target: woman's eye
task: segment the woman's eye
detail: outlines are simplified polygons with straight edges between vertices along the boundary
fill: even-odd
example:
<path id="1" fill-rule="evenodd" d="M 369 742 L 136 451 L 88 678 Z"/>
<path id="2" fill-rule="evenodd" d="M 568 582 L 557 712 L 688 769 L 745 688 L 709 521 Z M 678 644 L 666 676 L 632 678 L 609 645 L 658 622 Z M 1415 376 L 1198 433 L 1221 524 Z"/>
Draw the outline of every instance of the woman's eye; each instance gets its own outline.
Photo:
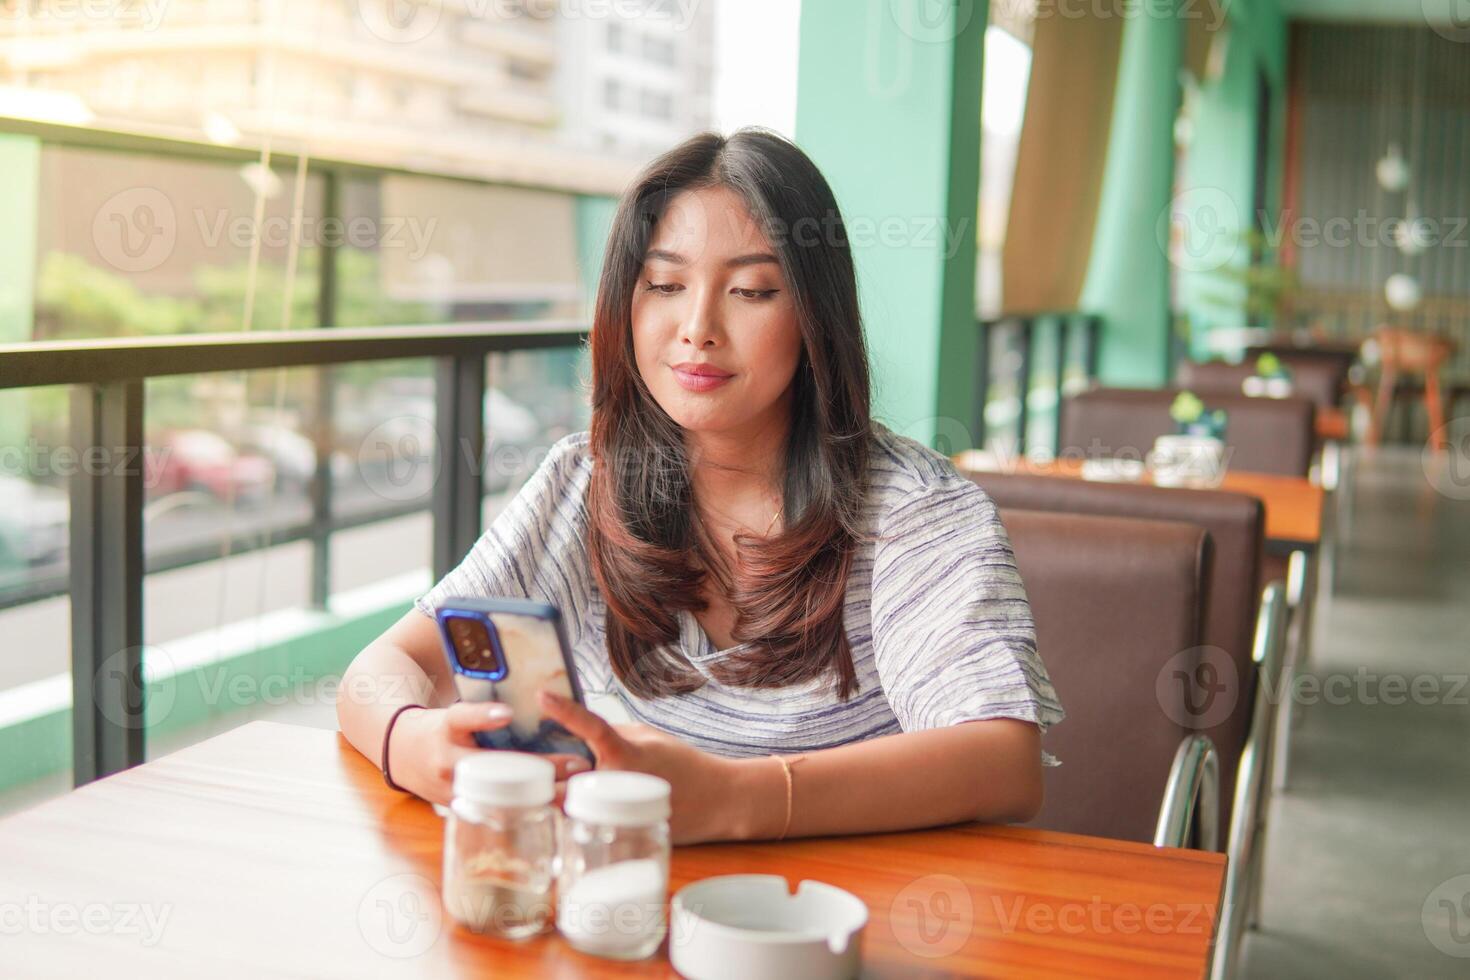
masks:
<path id="1" fill-rule="evenodd" d="M 737 287 L 731 290 L 733 293 L 743 298 L 752 299 L 767 299 L 775 295 L 780 290 L 774 289 L 759 290 L 742 288 Z"/>
<path id="2" fill-rule="evenodd" d="M 682 288 L 681 284 L 673 283 L 656 283 L 652 281 L 646 281 L 646 290 L 667 295 L 676 292 Z"/>

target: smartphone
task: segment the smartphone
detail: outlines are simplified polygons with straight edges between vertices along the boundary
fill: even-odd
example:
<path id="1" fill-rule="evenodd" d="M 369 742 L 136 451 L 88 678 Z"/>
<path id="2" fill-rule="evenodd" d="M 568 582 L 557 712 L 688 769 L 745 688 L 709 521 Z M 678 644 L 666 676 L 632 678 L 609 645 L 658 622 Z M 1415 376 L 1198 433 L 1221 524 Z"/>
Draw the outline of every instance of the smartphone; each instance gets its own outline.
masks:
<path id="1" fill-rule="evenodd" d="M 583 698 L 559 611 L 552 605 L 522 598 L 446 598 L 435 614 L 460 700 L 471 702 L 497 701 L 510 705 L 513 718 L 507 727 L 474 733 L 476 742 L 483 747 L 542 753 L 568 753 L 595 762 L 589 746 L 558 723 L 542 716 L 536 695 L 544 688 L 582 704 Z"/>

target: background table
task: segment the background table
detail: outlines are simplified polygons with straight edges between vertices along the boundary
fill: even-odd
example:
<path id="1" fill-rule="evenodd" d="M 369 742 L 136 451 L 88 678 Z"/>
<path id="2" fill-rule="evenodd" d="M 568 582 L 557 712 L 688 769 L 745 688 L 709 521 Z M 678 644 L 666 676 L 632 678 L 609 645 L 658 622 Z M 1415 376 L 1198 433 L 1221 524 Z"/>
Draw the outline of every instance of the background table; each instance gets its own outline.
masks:
<path id="1" fill-rule="evenodd" d="M 1293 550 L 1314 551 L 1321 542 L 1324 498 L 1324 490 L 1305 478 L 1227 469 L 1219 490 L 1242 493 L 1260 498 L 1264 505 L 1267 543 L 1277 553 Z M 1082 479 L 1081 460 L 1067 458 L 1038 463 L 1025 459 L 1004 459 L 999 462 L 990 454 L 967 451 L 955 455 L 952 462 L 963 472 L 982 474 L 986 472 L 1016 473 Z M 1150 482 L 1146 471 L 1141 482 Z"/>
<path id="2" fill-rule="evenodd" d="M 386 788 L 379 773 L 336 732 L 265 722 L 254 722 L 0 821 L 0 949 L 6 976 L 75 978 L 96 975 L 131 977 L 475 977 L 670 976 L 666 953 L 632 965 L 579 955 L 553 933 L 518 944 L 469 934 L 442 917 L 438 900 L 443 823 L 426 803 Z M 966 826 L 924 832 L 762 844 L 710 845 L 674 849 L 673 886 L 717 873 L 762 872 L 818 878 L 852 890 L 866 901 L 872 914 L 865 938 L 865 976 L 970 975 L 1201 976 L 1206 967 L 1223 877 L 1223 856 L 1023 829 Z M 143 912 L 163 928 L 149 932 Z"/>

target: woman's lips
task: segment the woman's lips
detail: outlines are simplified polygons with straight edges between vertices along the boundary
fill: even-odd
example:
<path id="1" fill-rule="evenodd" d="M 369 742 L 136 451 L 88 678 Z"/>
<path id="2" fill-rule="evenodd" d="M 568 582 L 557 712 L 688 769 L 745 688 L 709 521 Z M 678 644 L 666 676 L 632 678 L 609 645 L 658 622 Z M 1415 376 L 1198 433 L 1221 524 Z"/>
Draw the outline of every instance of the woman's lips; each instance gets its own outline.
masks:
<path id="1" fill-rule="evenodd" d="M 719 387 L 732 379 L 735 375 L 725 374 L 710 374 L 698 373 L 679 367 L 672 367 L 673 372 L 678 383 L 687 390 L 697 392 L 707 392 Z"/>

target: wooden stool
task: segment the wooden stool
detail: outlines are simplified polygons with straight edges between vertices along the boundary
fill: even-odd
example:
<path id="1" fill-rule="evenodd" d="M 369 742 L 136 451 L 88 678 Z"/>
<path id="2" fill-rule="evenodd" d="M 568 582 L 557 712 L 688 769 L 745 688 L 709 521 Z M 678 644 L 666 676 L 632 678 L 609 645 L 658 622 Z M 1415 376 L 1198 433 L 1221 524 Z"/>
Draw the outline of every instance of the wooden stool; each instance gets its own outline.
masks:
<path id="1" fill-rule="evenodd" d="M 1423 375 L 1423 395 L 1429 426 L 1429 439 L 1434 448 L 1447 448 L 1448 442 L 1445 432 L 1445 410 L 1440 385 L 1440 370 L 1454 352 L 1454 344 L 1445 337 L 1435 334 L 1399 328 L 1381 327 L 1373 334 L 1378 346 L 1381 367 L 1376 401 L 1368 441 L 1370 445 L 1379 445 L 1400 377 L 1404 375 Z"/>

